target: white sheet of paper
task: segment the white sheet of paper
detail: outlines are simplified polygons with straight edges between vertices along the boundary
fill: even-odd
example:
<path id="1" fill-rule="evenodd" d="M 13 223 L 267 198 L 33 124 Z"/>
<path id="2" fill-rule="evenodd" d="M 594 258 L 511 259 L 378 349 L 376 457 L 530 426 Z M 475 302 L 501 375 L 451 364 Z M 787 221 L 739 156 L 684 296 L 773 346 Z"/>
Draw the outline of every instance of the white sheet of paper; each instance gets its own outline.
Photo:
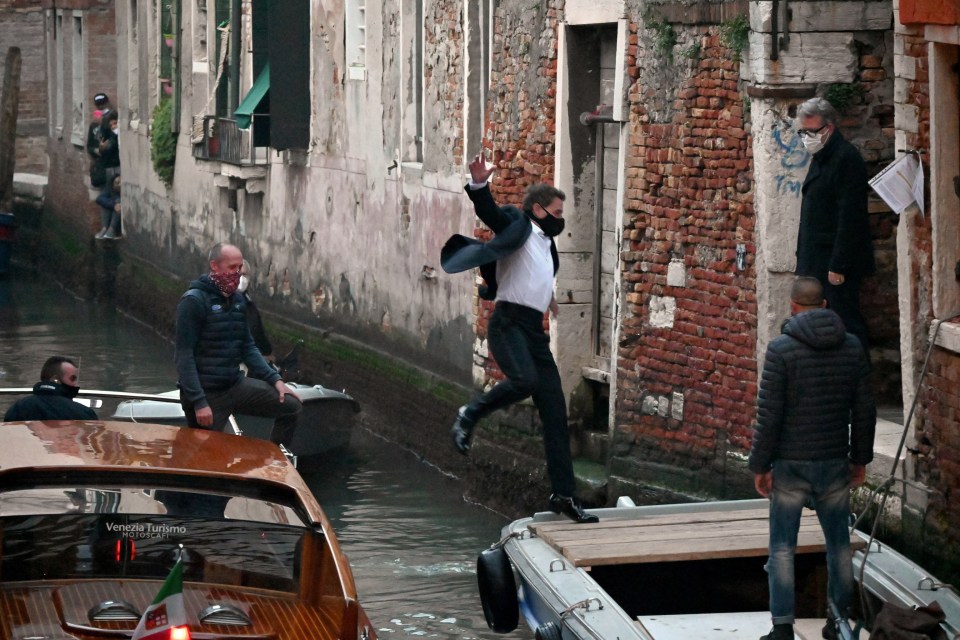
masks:
<path id="1" fill-rule="evenodd" d="M 914 154 L 907 154 L 894 161 L 869 181 L 870 185 L 894 212 L 900 214 L 915 201 L 923 214 L 924 208 L 923 190 L 924 186 L 924 176 L 922 166 Z"/>

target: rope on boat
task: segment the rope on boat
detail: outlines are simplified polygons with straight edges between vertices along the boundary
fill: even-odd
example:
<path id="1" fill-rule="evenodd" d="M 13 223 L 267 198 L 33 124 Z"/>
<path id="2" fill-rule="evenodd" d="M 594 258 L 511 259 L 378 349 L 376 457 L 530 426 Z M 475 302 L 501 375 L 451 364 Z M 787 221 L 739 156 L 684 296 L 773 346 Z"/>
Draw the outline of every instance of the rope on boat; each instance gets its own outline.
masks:
<path id="1" fill-rule="evenodd" d="M 591 597 L 572 604 L 562 611 L 560 615 L 561 620 L 563 619 L 578 609 L 582 609 L 589 612 L 591 603 L 595 603 L 597 606 L 597 610 L 603 610 L 604 608 L 602 601 L 596 597 Z"/>
<path id="2" fill-rule="evenodd" d="M 869 505 L 876 504 L 877 495 L 881 496 L 876 516 L 870 531 L 870 536 L 864 554 L 859 573 L 859 581 L 862 586 L 868 557 L 871 551 L 871 546 L 875 539 L 877 528 L 892 486 L 899 480 L 916 488 L 929 492 L 930 490 L 915 483 L 910 482 L 906 477 L 906 463 L 903 463 L 903 478 L 896 478 L 897 470 L 909 430 L 918 402 L 924 378 L 928 370 L 929 362 L 941 327 L 944 322 L 960 316 L 960 310 L 936 321 L 924 361 L 904 427 L 894 459 L 890 474 L 884 482 L 870 492 L 864 512 L 851 524 L 851 529 L 855 529 L 870 509 Z M 861 588 L 860 592 L 861 606 L 864 613 L 868 613 L 872 618 L 875 614 L 867 598 L 865 590 Z M 929 578 L 920 581 L 919 589 L 929 579 L 932 591 L 938 587 L 949 588 L 955 592 L 955 588 L 951 585 L 935 583 Z"/>

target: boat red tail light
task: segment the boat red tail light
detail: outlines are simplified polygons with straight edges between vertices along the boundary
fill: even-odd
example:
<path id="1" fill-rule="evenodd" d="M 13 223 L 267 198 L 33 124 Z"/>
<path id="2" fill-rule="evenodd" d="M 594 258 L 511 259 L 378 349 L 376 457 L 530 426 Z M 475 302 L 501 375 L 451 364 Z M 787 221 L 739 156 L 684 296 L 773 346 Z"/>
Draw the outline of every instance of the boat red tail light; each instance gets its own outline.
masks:
<path id="1" fill-rule="evenodd" d="M 188 626 L 178 626 L 170 628 L 170 640 L 191 640 L 191 635 Z"/>
<path id="2" fill-rule="evenodd" d="M 135 542 L 129 539 L 121 538 L 116 541 L 114 547 L 115 562 L 120 565 L 124 558 L 124 546 L 126 546 L 127 556 L 127 560 L 132 561 L 136 555 L 136 549 Z"/>

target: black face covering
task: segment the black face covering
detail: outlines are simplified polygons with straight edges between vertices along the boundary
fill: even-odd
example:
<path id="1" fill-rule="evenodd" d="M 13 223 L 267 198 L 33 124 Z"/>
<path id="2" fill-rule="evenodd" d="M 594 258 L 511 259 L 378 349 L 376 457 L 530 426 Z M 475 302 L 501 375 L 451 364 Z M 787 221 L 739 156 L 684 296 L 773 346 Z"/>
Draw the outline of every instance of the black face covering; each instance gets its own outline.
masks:
<path id="1" fill-rule="evenodd" d="M 72 399 L 77 397 L 80 391 L 80 386 L 74 386 L 63 383 L 59 384 L 63 390 L 66 397 Z"/>
<path id="2" fill-rule="evenodd" d="M 565 226 L 565 220 L 561 218 L 557 218 L 549 214 L 548 214 L 543 218 L 538 218 L 531 213 L 533 212 L 527 212 L 528 217 L 541 228 L 545 235 L 552 237 L 558 236 L 563 230 Z"/>

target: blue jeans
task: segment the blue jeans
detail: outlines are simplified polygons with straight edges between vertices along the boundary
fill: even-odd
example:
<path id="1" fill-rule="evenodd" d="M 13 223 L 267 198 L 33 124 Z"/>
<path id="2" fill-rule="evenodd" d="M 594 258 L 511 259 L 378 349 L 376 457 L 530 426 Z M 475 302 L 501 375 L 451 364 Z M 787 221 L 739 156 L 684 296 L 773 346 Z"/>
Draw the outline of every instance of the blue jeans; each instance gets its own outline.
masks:
<path id="1" fill-rule="evenodd" d="M 769 558 L 766 568 L 769 575 L 770 606 L 773 624 L 793 624 L 795 619 L 794 560 L 801 514 L 805 505 L 815 509 L 825 538 L 828 575 L 828 596 L 841 612 L 848 613 L 853 599 L 853 577 L 849 522 L 850 465 L 846 458 L 836 459 L 807 461 L 777 460 L 773 466 L 773 487 L 770 504 L 770 527 Z"/>

